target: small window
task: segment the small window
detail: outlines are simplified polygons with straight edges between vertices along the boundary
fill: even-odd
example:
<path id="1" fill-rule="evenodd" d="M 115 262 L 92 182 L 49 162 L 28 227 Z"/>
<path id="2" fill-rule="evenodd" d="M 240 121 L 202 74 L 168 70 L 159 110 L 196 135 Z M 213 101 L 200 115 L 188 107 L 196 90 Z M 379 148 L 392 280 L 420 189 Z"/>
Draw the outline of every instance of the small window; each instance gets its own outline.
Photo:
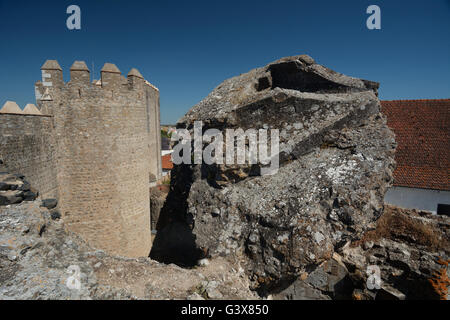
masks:
<path id="1" fill-rule="evenodd" d="M 450 216 L 450 205 L 448 204 L 438 204 L 437 209 L 437 214 L 439 215 L 443 215 Z"/>

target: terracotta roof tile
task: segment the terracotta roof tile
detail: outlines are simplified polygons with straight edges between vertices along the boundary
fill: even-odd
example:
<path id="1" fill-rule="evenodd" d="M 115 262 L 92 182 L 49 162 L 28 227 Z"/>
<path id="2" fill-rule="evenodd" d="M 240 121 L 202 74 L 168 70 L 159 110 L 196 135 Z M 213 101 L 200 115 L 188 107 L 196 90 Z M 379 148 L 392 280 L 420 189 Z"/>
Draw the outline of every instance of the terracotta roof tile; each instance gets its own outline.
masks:
<path id="1" fill-rule="evenodd" d="M 394 131 L 398 145 L 396 153 L 397 168 L 394 173 L 394 185 L 399 186 L 443 190 L 450 190 L 450 99 L 441 99 L 437 100 L 409 100 L 381 101 L 382 111 L 387 116 L 388 126 Z"/>
<path id="2" fill-rule="evenodd" d="M 162 156 L 162 169 L 169 170 L 171 170 L 173 167 L 172 159 L 171 158 L 171 154 L 167 154 L 167 155 Z"/>

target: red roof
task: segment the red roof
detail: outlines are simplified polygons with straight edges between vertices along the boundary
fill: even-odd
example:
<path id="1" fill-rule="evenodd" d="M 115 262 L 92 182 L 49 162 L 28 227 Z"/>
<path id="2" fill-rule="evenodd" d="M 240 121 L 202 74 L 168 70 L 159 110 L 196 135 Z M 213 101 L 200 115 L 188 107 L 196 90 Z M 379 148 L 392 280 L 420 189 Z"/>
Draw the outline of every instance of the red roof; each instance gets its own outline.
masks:
<path id="1" fill-rule="evenodd" d="M 167 154 L 167 155 L 162 156 L 162 169 L 169 170 L 171 170 L 173 167 L 172 159 L 171 158 L 171 154 Z"/>
<path id="2" fill-rule="evenodd" d="M 450 166 L 450 99 L 441 99 L 439 100 L 409 100 L 381 101 L 382 111 L 387 117 L 388 125 L 396 135 L 397 146 L 396 157 L 397 167 L 394 173 L 394 185 L 399 186 L 443 190 L 450 190 L 450 178 L 449 174 Z"/>

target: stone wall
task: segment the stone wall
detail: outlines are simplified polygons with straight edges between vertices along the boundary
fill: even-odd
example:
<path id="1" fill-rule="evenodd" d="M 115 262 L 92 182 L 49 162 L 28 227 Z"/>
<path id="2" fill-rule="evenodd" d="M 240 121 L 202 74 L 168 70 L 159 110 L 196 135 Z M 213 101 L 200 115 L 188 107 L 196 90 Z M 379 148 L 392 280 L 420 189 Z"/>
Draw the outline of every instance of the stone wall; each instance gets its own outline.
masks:
<path id="1" fill-rule="evenodd" d="M 0 157 L 7 165 L 11 172 L 25 175 L 34 188 L 38 189 L 42 198 L 53 198 L 57 197 L 56 167 L 55 164 L 55 140 L 53 134 L 53 118 L 50 116 L 0 113 Z"/>
<path id="2" fill-rule="evenodd" d="M 160 109 L 159 90 L 151 85 L 146 85 L 146 99 L 148 116 L 149 126 L 149 137 L 150 159 L 150 182 L 157 181 L 162 177 L 161 147 L 161 139 L 160 116 Z"/>
<path id="3" fill-rule="evenodd" d="M 151 221 L 149 201 L 149 177 L 157 178 L 161 176 L 159 113 L 159 90 L 146 81 L 137 69 L 132 69 L 126 79 L 114 64 L 106 63 L 101 72 L 101 80 L 91 82 L 90 71 L 84 62 L 76 61 L 70 69 L 70 82 L 64 83 L 62 69 L 56 60 L 48 60 L 42 67 L 42 81 L 38 81 L 35 86 L 37 106 L 29 105 L 22 111 L 16 103 L 8 101 L 0 111 L 0 158 L 6 162 L 10 170 L 25 175 L 45 198 L 58 198 L 58 208 L 68 228 L 82 237 L 92 246 L 112 254 L 133 257 L 149 256 L 151 243 Z"/>
<path id="4" fill-rule="evenodd" d="M 42 96 L 47 91 L 48 98 L 37 102 L 41 108 L 54 115 L 55 123 L 55 133 L 58 138 L 57 150 L 58 184 L 60 211 L 69 229 L 79 234 L 93 246 L 115 254 L 132 257 L 147 256 L 150 250 L 151 239 L 149 197 L 149 154 L 147 110 L 144 79 L 133 75 L 124 78 L 117 67 L 107 63 L 102 70 L 101 86 L 91 83 L 88 69 L 83 62 L 75 62 L 71 69 L 71 80 L 66 84 L 47 86 L 42 92 Z M 47 76 L 59 78 L 62 71 L 55 66 L 52 70 L 44 70 Z"/>

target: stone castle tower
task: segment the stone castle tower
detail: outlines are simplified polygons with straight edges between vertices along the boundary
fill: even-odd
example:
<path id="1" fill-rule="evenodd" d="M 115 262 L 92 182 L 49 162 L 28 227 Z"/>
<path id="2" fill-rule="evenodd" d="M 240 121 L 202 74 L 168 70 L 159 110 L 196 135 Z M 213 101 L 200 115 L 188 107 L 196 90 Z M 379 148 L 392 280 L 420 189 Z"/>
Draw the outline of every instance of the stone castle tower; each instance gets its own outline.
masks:
<path id="1" fill-rule="evenodd" d="M 3 111 L 0 115 L 0 122 L 5 124 L 0 131 L 0 156 L 11 169 L 24 174 L 41 193 L 42 197 L 57 197 L 61 214 L 68 229 L 77 233 L 93 246 L 111 253 L 131 257 L 148 256 L 151 247 L 150 226 L 149 183 L 161 178 L 161 146 L 159 116 L 159 90 L 145 80 L 138 70 L 132 69 L 125 78 L 114 64 L 106 63 L 101 71 L 101 80 L 91 82 L 90 71 L 84 62 L 76 61 L 70 69 L 70 82 L 64 83 L 62 70 L 56 60 L 48 60 L 42 67 L 42 80 L 36 83 L 37 110 L 32 109 L 36 114 Z"/>

